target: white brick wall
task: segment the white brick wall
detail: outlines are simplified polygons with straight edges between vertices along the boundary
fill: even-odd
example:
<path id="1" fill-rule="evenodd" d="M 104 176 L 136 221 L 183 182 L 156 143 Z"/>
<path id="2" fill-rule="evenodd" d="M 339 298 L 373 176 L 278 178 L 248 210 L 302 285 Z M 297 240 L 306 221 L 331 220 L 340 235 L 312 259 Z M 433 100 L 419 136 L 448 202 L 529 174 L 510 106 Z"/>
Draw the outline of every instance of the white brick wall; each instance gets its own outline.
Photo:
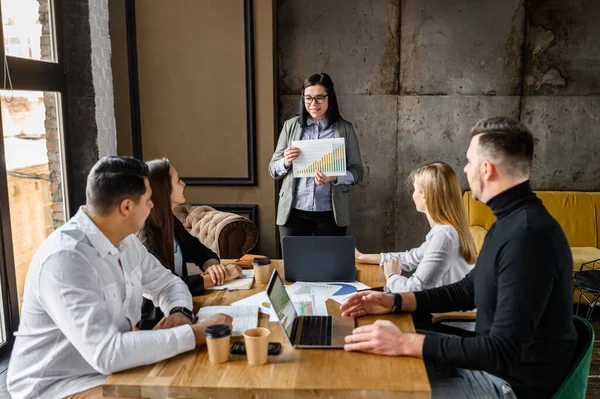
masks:
<path id="1" fill-rule="evenodd" d="M 98 132 L 98 145 L 99 157 L 117 154 L 116 125 L 115 121 L 114 108 L 113 81 L 111 63 L 111 46 L 109 32 L 109 19 L 108 0 L 89 0 L 90 24 L 90 30 L 92 46 L 92 71 L 95 93 L 96 115 L 96 121 Z"/>

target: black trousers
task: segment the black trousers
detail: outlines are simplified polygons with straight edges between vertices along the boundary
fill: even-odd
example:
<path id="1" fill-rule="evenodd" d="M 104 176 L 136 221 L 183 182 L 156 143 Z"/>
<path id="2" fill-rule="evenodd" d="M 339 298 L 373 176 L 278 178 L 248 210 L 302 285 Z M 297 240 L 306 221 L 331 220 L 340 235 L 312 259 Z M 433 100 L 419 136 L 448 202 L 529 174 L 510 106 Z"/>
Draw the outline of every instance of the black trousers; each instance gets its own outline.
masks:
<path id="1" fill-rule="evenodd" d="M 345 236 L 346 232 L 346 227 L 338 226 L 335 222 L 333 211 L 317 212 L 312 212 L 292 209 L 285 225 L 279 227 L 281 237 L 288 236 Z"/>

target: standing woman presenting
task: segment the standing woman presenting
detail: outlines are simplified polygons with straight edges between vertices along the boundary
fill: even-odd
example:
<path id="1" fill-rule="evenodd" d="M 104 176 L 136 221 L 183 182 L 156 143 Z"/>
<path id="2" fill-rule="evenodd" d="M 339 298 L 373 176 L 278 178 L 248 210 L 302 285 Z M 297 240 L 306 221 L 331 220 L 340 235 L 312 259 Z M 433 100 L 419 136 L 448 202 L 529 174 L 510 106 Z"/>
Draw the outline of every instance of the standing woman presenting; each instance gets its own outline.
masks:
<path id="1" fill-rule="evenodd" d="M 352 124 L 341 117 L 332 80 L 326 73 L 310 75 L 304 82 L 299 103 L 299 115 L 286 121 L 280 135 L 276 150 L 269 165 L 269 174 L 276 180 L 283 180 L 280 192 L 277 219 L 281 236 L 344 236 L 350 221 L 350 186 L 360 183 L 364 175 L 358 143 Z M 347 169 L 345 176 L 327 176 L 316 170 L 314 177 L 307 177 L 294 178 L 291 169 L 292 163 L 300 154 L 300 149 L 291 145 L 292 141 L 303 140 L 330 139 L 333 138 L 344 138 Z"/>

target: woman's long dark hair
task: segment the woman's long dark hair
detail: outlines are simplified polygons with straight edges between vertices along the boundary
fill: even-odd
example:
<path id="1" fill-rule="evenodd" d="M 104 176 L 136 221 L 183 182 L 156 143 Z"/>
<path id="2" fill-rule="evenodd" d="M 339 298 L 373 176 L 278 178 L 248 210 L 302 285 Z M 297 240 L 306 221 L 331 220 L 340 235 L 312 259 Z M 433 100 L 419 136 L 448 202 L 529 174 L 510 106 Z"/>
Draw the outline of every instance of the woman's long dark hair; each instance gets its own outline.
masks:
<path id="1" fill-rule="evenodd" d="M 172 271 L 174 271 L 174 224 L 170 198 L 172 191 L 170 169 L 170 164 L 168 159 L 164 158 L 147 162 L 149 173 L 148 177 L 152 193 L 151 198 L 154 204 L 142 230 L 137 233 L 138 237 L 152 255 L 154 255 L 161 263 Z"/>
<path id="2" fill-rule="evenodd" d="M 314 74 L 305 79 L 300 97 L 299 106 L 300 123 L 303 129 L 306 127 L 306 122 L 309 117 L 308 111 L 306 110 L 303 98 L 304 94 L 306 88 L 318 84 L 324 86 L 328 96 L 328 109 L 326 114 L 329 124 L 335 123 L 340 117 L 340 113 L 337 99 L 334 88 L 333 82 L 329 75 L 322 73 Z"/>

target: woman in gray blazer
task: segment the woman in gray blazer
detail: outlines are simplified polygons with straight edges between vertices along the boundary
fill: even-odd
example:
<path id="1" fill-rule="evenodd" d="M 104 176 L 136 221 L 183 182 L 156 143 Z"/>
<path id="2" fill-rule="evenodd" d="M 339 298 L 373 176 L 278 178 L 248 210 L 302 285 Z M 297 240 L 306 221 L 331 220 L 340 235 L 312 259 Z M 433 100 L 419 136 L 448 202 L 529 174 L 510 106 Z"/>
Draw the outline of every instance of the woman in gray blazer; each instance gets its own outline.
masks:
<path id="1" fill-rule="evenodd" d="M 274 154 L 269 165 L 269 173 L 274 179 L 282 181 L 279 197 L 277 220 L 281 236 L 308 235 L 326 236 L 345 235 L 347 227 L 350 223 L 350 186 L 360 183 L 364 175 L 358 143 L 352 124 L 341 117 L 332 80 L 326 73 L 310 75 L 304 82 L 299 103 L 299 115 L 285 122 Z M 292 163 L 300 154 L 300 149 L 291 145 L 292 141 L 321 139 L 344 138 L 347 170 L 345 176 L 327 176 L 320 171 L 316 171 L 314 177 L 294 177 L 291 170 Z"/>

